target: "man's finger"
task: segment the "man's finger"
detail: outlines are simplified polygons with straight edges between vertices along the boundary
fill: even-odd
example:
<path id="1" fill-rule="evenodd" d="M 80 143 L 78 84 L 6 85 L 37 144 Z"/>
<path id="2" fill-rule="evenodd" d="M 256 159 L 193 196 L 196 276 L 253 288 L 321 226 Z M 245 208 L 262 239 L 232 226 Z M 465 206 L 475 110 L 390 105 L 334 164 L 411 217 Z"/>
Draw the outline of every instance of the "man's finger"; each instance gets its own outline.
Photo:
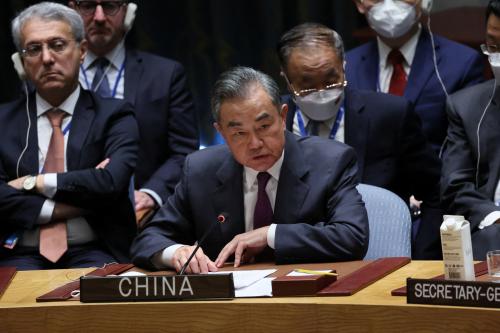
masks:
<path id="1" fill-rule="evenodd" d="M 235 244 L 234 238 L 232 241 L 227 244 L 226 245 L 221 251 L 219 254 L 217 260 L 216 258 L 216 263 L 217 267 L 222 267 L 226 261 L 229 256 L 234 253 L 234 246 L 235 248 L 234 242 Z"/>
<path id="2" fill-rule="evenodd" d="M 245 249 L 246 249 L 247 245 L 247 244 L 243 242 L 239 242 L 236 248 L 234 253 L 235 255 L 234 267 L 238 267 L 240 266 L 242 257 Z"/>
<path id="3" fill-rule="evenodd" d="M 204 274 L 208 273 L 208 259 L 204 253 L 199 249 L 196 255 L 197 261 L 198 261 L 198 265 L 200 269 L 200 273 Z"/>

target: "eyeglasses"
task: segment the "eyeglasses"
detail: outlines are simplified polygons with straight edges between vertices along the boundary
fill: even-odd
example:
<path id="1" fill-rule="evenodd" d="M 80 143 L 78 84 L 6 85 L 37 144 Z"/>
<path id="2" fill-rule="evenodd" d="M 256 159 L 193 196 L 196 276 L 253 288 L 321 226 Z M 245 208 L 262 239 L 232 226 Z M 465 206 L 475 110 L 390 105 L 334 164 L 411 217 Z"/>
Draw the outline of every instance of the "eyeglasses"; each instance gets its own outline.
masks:
<path id="1" fill-rule="evenodd" d="M 335 89 L 339 88 L 343 88 L 347 85 L 347 81 L 342 81 L 342 82 L 331 84 L 326 86 L 322 89 L 305 89 L 297 91 L 295 90 L 291 84 L 289 85 L 292 87 L 293 91 L 296 96 L 304 97 L 308 95 L 313 93 L 322 91 Z"/>
<path id="2" fill-rule="evenodd" d="M 483 54 L 488 55 L 493 54 L 491 53 L 496 53 L 500 52 L 500 46 L 491 44 L 481 44 L 481 46 L 480 46 L 483 53 Z"/>
<path id="3" fill-rule="evenodd" d="M 105 15 L 113 16 L 117 14 L 121 7 L 127 4 L 123 1 L 104 1 L 100 2 L 94 1 L 76 1 L 76 5 L 80 13 L 85 16 L 94 16 L 97 6 L 100 5 Z"/>
<path id="4" fill-rule="evenodd" d="M 68 40 L 61 38 L 56 38 L 40 43 L 32 43 L 28 44 L 25 48 L 20 51 L 24 57 L 38 57 L 42 53 L 44 44 L 46 45 L 49 51 L 56 54 L 60 54 L 64 52 L 67 48 L 70 42 L 76 40 Z"/>

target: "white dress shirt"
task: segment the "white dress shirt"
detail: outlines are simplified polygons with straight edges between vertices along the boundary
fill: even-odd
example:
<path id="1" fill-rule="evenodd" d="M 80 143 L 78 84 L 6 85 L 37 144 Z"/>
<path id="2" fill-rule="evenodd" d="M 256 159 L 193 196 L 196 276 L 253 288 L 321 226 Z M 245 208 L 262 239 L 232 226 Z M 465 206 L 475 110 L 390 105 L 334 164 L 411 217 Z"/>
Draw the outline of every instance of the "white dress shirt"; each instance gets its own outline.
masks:
<path id="1" fill-rule="evenodd" d="M 388 63 L 387 59 L 388 55 L 392 49 L 387 45 L 377 36 L 377 42 L 379 58 L 379 86 L 377 91 L 381 92 L 388 93 L 390 84 L 391 77 L 393 72 L 393 68 L 392 64 Z M 418 31 L 399 49 L 403 56 L 405 61 L 404 60 L 403 66 L 407 77 L 409 77 L 411 68 L 415 55 L 418 42 L 422 29 L 420 25 L 419 26 Z"/>
<path id="2" fill-rule="evenodd" d="M 37 121 L 38 149 L 38 157 L 40 169 L 40 174 L 44 173 L 43 168 L 48 150 L 52 133 L 52 127 L 45 112 L 56 108 L 69 114 L 63 119 L 62 128 L 63 132 L 70 125 L 78 99 L 80 95 L 80 86 L 78 86 L 70 96 L 60 105 L 56 107 L 51 105 L 36 93 Z M 57 173 L 48 173 L 44 175 L 44 189 L 42 194 L 48 198 L 44 203 L 40 212 L 37 224 L 46 224 L 51 220 L 55 204 L 52 199 L 55 195 L 57 191 Z M 90 241 L 97 238 L 85 218 L 79 217 L 67 220 L 68 236 L 68 241 L 73 244 Z M 35 228 L 24 232 L 20 240 L 20 245 L 32 247 L 38 245 L 39 228 Z M 69 133 L 69 129 L 64 136 L 64 153 L 65 157 L 64 164 L 64 170 L 67 171 L 67 166 L 66 151 Z M 72 241 L 77 239 L 76 243 Z"/>
<path id="3" fill-rule="evenodd" d="M 318 136 L 324 138 L 329 138 L 330 134 L 335 122 L 335 117 L 332 118 L 320 123 L 318 130 Z M 310 119 L 297 107 L 297 110 L 294 116 L 293 127 L 293 133 L 302 136 L 298 120 L 299 112 L 304 124 L 305 129 L 309 123 Z M 345 113 L 341 120 L 338 130 L 335 136 L 335 140 L 344 143 L 345 141 Z"/>
<path id="4" fill-rule="evenodd" d="M 245 231 L 247 232 L 253 230 L 253 218 L 256 202 L 257 202 L 258 186 L 257 175 L 260 172 L 244 166 L 243 175 L 244 206 L 245 226 Z M 266 191 L 272 207 L 274 211 L 276 197 L 278 185 L 279 177 L 284 157 L 284 150 L 282 155 L 274 165 L 266 171 L 271 175 L 271 176 L 266 186 Z M 153 256 L 152 261 L 153 265 L 159 269 L 167 267 L 172 267 L 171 262 L 175 252 L 179 248 L 186 245 L 182 244 L 176 244 L 171 246 L 170 246 Z M 274 223 L 269 226 L 267 234 L 267 242 L 268 246 L 274 249 L 275 243 L 276 224 Z"/>
<path id="5" fill-rule="evenodd" d="M 108 80 L 111 92 L 113 92 L 116 85 L 116 92 L 113 98 L 124 99 L 125 73 L 125 69 L 124 67 L 126 54 L 125 50 L 124 41 L 122 41 L 111 51 L 104 56 L 110 63 L 109 67 L 106 71 L 106 75 Z M 98 57 L 89 50 L 81 67 L 79 78 L 80 84 L 87 90 L 91 90 L 92 84 L 97 68 L 94 64 L 94 62 Z"/>

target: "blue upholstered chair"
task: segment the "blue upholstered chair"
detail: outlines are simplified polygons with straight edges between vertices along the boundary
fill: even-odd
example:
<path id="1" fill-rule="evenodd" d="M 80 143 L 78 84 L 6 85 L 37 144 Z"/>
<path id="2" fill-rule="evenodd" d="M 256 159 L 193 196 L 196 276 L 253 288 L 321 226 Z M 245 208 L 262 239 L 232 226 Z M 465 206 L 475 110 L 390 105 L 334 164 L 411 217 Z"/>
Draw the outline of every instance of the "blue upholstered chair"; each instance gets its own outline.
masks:
<path id="1" fill-rule="evenodd" d="M 359 184 L 357 188 L 365 203 L 368 215 L 370 232 L 369 241 L 369 247 L 365 259 L 375 259 L 385 257 L 411 257 L 411 218 L 409 209 L 405 202 L 397 195 L 385 189 L 371 185 Z"/>

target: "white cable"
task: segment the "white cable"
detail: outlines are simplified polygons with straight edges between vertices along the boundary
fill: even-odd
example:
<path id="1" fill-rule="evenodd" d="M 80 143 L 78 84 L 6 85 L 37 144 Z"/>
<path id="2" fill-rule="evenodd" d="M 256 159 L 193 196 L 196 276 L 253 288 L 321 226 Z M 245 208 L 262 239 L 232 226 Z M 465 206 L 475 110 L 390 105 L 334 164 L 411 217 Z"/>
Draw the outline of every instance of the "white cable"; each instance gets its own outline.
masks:
<path id="1" fill-rule="evenodd" d="M 428 15 L 427 23 L 427 27 L 429 31 L 431 40 L 433 55 L 433 59 L 435 71 L 436 75 L 447 98 L 449 98 L 449 96 L 438 69 L 437 62 L 437 58 L 435 48 L 435 44 L 434 37 L 432 32 L 430 23 L 431 19 L 430 20 L 430 15 Z"/>
<path id="2" fill-rule="evenodd" d="M 19 174 L 19 170 L 20 162 L 28 147 L 29 143 L 29 137 L 31 125 L 31 121 L 29 111 L 29 96 L 28 89 L 26 81 L 23 81 L 24 85 L 24 88 L 26 96 L 26 113 L 28 120 L 28 128 L 26 134 L 26 144 L 17 161 L 16 168 L 16 172 L 17 178 L 20 178 Z"/>
<path id="3" fill-rule="evenodd" d="M 476 188 L 479 188 L 479 172 L 481 155 L 480 148 L 480 135 L 479 137 L 480 131 L 480 127 L 488 109 L 491 104 L 496 92 L 496 78 L 495 78 L 493 90 L 492 95 L 488 103 L 485 108 L 481 117 L 478 123 L 476 134 L 477 138 L 477 145 L 478 155 L 476 167 L 476 176 L 475 178 Z"/>

